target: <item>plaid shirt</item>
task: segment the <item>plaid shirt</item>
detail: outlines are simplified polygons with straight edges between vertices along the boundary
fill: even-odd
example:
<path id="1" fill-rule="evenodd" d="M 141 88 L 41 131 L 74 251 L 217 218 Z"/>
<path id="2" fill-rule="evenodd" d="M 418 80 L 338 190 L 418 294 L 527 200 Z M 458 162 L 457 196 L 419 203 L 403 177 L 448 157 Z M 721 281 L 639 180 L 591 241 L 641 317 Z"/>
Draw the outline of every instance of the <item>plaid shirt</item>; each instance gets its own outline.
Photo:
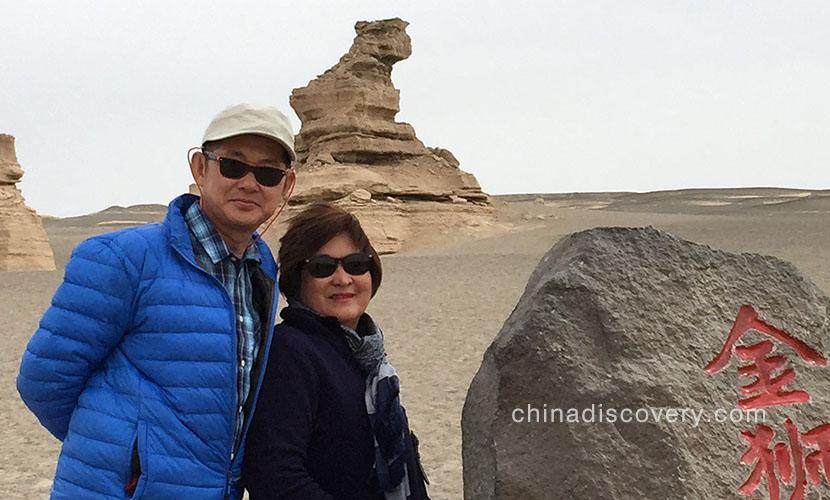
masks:
<path id="1" fill-rule="evenodd" d="M 245 419 L 244 406 L 251 388 L 251 370 L 258 352 L 261 327 L 259 315 L 253 305 L 251 277 L 261 261 L 260 253 L 255 245 L 250 246 L 240 259 L 236 257 L 201 210 L 198 202 L 192 204 L 185 214 L 185 220 L 190 230 L 190 237 L 194 252 L 194 256 L 199 265 L 223 284 L 230 297 L 235 309 L 237 340 L 237 393 L 233 459 L 239 443 Z"/>

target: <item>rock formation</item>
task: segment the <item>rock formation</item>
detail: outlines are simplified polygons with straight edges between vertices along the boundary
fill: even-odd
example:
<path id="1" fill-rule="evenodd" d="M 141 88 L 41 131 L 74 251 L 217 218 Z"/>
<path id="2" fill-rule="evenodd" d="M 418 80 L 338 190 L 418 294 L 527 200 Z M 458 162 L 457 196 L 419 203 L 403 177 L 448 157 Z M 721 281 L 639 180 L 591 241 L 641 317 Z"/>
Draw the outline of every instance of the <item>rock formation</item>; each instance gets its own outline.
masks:
<path id="1" fill-rule="evenodd" d="M 442 221 L 449 228 L 465 227 L 474 218 L 477 224 L 486 223 L 492 213 L 489 199 L 472 175 L 460 169 L 458 160 L 446 149 L 426 147 L 417 137 L 411 125 L 394 121 L 399 109 L 399 91 L 392 85 L 391 74 L 393 64 L 408 57 L 412 51 L 409 37 L 404 30 L 409 23 L 396 19 L 371 22 L 358 22 L 355 27 L 357 35 L 352 46 L 339 62 L 305 87 L 294 89 L 289 102 L 303 122 L 296 140 L 298 159 L 298 181 L 292 202 L 298 205 L 320 200 L 335 201 L 361 211 L 382 226 L 370 236 L 388 251 L 394 251 L 409 237 Z M 358 197 L 350 196 L 355 192 L 361 193 Z"/>
<path id="2" fill-rule="evenodd" d="M 24 199 L 16 184 L 24 175 L 16 157 L 13 135 L 0 134 L 0 271 L 51 270 L 55 269 L 54 258 L 40 218 L 35 211 L 26 206 Z"/>
<path id="3" fill-rule="evenodd" d="M 735 346 L 771 341 L 772 354 L 787 357 L 784 366 L 775 367 L 774 377 L 789 366 L 797 376 L 780 391 L 806 390 L 810 401 L 763 407 L 766 425 L 774 432 L 769 448 L 780 442 L 790 448 L 785 421 L 788 416 L 801 434 L 829 421 L 830 369 L 819 361 L 830 352 L 830 299 L 792 265 L 772 257 L 746 253 L 737 255 L 689 242 L 651 228 L 599 228 L 566 236 L 547 252 L 532 274 L 521 299 L 488 350 L 468 392 L 462 418 L 465 499 L 742 499 L 736 489 L 749 478 L 757 459 L 751 455 L 745 464 L 739 462 L 749 443 L 740 431 L 758 432 L 754 414 L 731 414 L 725 422 L 717 422 L 717 409 L 738 410 L 737 401 L 754 397 L 754 388 L 737 390 L 757 379 L 751 372 L 739 378 L 737 368 L 753 364 L 724 344 L 740 310 L 786 332 L 813 349 L 812 355 L 760 331 L 757 322 L 741 336 Z M 820 485 L 806 484 L 806 499 L 828 497 L 828 480 L 822 472 Z M 691 413 L 669 421 L 668 409 L 703 411 L 697 426 Z M 753 498 L 768 498 L 766 487 L 776 481 L 762 476 Z M 801 458 L 791 460 L 794 479 L 805 468 Z M 793 487 L 780 480 L 781 498 L 788 498 Z M 817 450 L 802 437 L 804 458 Z M 776 458 L 775 472 L 785 470 L 786 455 Z M 641 411 L 622 420 L 622 409 Z"/>

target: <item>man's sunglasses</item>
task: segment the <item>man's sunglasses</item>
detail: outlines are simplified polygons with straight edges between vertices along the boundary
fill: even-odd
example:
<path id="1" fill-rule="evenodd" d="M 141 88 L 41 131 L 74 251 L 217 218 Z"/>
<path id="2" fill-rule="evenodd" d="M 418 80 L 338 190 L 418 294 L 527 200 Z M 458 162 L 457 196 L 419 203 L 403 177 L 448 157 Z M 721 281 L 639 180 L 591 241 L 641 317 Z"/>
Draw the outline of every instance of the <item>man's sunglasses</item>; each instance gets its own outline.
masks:
<path id="1" fill-rule="evenodd" d="M 249 172 L 253 172 L 255 178 L 258 183 L 264 186 L 274 186 L 278 185 L 286 173 L 286 170 L 273 167 L 264 167 L 252 166 L 239 160 L 218 155 L 212 152 L 202 149 L 202 153 L 210 160 L 215 160 L 219 162 L 219 171 L 225 177 L 232 179 L 239 179 L 245 176 Z"/>
<path id="2" fill-rule="evenodd" d="M 358 253 L 354 253 L 340 258 L 335 258 L 324 254 L 316 255 L 304 261 L 304 266 L 311 276 L 318 278 L 323 278 L 331 276 L 336 270 L 338 263 L 342 264 L 344 270 L 351 275 L 361 275 L 367 272 L 372 268 L 373 262 L 371 254 Z"/>

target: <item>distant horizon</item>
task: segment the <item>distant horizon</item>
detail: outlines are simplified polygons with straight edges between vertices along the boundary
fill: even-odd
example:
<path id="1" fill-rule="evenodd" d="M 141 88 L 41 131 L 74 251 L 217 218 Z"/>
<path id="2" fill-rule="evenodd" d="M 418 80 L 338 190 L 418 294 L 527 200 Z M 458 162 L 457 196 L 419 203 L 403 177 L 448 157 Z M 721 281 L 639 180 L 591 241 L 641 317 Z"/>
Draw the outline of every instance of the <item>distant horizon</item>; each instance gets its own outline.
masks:
<path id="1" fill-rule="evenodd" d="M 818 189 L 771 186 L 751 186 L 749 187 L 725 187 L 703 188 L 698 187 L 670 189 L 662 189 L 647 191 L 579 191 L 557 192 L 528 192 L 506 193 L 486 193 L 492 197 L 523 196 L 538 196 L 593 195 L 649 194 L 666 193 L 685 191 L 737 191 L 762 190 L 795 191 L 814 193 L 830 192 L 830 189 Z M 171 200 L 165 202 L 142 202 L 125 205 L 115 204 L 97 210 L 81 213 L 66 215 L 55 215 L 41 212 L 27 204 L 31 208 L 35 210 L 40 217 L 62 219 L 81 217 L 101 213 L 113 209 L 123 209 L 128 210 L 133 208 L 145 206 L 152 207 L 166 207 Z"/>

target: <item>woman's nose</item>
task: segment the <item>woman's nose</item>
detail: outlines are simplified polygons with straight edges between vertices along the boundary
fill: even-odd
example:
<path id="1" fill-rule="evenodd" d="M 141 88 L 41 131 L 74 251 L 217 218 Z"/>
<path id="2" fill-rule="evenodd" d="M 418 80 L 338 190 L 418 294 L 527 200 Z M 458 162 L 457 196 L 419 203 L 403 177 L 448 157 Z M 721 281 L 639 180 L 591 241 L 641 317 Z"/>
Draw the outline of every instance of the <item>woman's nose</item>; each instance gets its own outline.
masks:
<path id="1" fill-rule="evenodd" d="M 332 281 L 335 284 L 347 284 L 351 281 L 351 276 L 343 269 L 342 263 L 338 262 L 334 274 L 333 272 Z"/>

